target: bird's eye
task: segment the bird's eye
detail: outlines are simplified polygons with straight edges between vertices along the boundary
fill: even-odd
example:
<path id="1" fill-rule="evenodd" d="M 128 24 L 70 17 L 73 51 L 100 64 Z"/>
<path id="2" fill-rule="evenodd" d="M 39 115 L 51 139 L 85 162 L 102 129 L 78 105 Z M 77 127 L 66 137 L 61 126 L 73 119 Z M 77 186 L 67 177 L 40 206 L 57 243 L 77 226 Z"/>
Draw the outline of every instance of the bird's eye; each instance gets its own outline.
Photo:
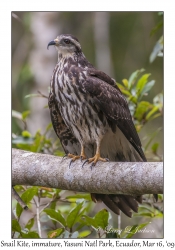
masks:
<path id="1" fill-rule="evenodd" d="M 64 41 L 66 44 L 70 44 L 70 40 L 68 39 L 64 39 Z"/>

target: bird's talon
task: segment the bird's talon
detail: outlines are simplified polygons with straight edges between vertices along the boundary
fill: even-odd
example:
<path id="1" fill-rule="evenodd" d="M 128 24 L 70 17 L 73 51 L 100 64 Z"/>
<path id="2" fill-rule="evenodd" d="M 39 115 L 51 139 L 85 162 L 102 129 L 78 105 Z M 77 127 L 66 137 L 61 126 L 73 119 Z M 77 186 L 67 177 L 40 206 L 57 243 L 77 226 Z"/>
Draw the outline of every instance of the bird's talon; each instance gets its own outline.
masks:
<path id="1" fill-rule="evenodd" d="M 92 169 L 95 165 L 95 163 L 93 163 L 90 165 L 91 171 Z"/>
<path id="2" fill-rule="evenodd" d="M 62 160 L 69 155 L 67 154 L 65 154 L 62 158 Z"/>
<path id="3" fill-rule="evenodd" d="M 98 161 L 106 162 L 110 160 L 108 158 L 104 158 L 100 157 L 100 154 L 97 154 L 93 157 L 88 159 L 88 162 L 93 164 L 91 165 L 94 166 L 95 166 Z"/>
<path id="4" fill-rule="evenodd" d="M 88 161 L 88 158 L 87 161 L 86 159 L 82 165 L 82 169 L 83 167 Z"/>
<path id="5" fill-rule="evenodd" d="M 64 159 L 64 158 L 68 156 L 66 153 L 62 158 L 61 161 L 61 163 Z"/>
<path id="6" fill-rule="evenodd" d="M 73 161 L 73 160 L 72 158 L 69 164 L 69 170 L 71 166 L 71 165 Z"/>

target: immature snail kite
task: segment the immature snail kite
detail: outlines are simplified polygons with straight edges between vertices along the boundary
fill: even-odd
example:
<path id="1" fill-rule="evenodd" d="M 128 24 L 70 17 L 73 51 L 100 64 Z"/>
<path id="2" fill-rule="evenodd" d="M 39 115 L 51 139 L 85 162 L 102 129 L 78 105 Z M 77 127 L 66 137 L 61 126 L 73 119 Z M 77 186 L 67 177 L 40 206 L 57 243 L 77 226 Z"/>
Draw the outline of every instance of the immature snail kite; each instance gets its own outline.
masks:
<path id="1" fill-rule="evenodd" d="M 96 69 L 88 61 L 81 50 L 81 46 L 77 38 L 68 34 L 61 34 L 47 46 L 54 45 L 58 52 L 58 60 L 52 76 L 50 86 L 49 105 L 51 118 L 54 130 L 59 138 L 67 156 L 71 158 L 71 162 L 80 158 L 91 164 L 91 168 L 98 161 L 146 161 L 146 159 L 141 147 L 141 142 L 134 126 L 127 102 L 114 80 L 103 72 Z M 137 213 L 138 207 L 138 202 L 142 202 L 142 196 L 135 196 L 123 195 L 91 194 L 92 200 L 97 201 L 102 200 L 111 210 L 117 214 L 121 211 L 131 218 L 132 215 L 131 209 Z"/>

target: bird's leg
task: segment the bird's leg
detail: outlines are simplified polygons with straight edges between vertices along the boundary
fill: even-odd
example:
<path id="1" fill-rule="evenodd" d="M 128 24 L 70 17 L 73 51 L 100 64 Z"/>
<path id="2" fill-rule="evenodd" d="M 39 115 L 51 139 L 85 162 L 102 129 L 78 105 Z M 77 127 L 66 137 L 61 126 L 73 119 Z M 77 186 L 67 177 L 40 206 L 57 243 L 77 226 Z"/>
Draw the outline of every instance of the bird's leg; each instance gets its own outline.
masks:
<path id="1" fill-rule="evenodd" d="M 86 156 L 84 150 L 84 146 L 81 146 L 81 152 L 80 156 L 68 153 L 70 154 L 67 155 L 70 159 L 71 157 L 74 162 L 76 159 L 81 159 L 82 160 L 86 159 Z"/>
<path id="2" fill-rule="evenodd" d="M 70 159 L 71 157 L 71 162 L 70 161 L 69 168 L 72 162 L 73 162 L 78 159 L 81 159 L 81 161 L 87 158 L 86 157 L 84 150 L 84 146 L 82 144 L 81 146 L 81 154 L 79 155 L 70 154 L 70 153 L 67 155 Z"/>
<path id="3" fill-rule="evenodd" d="M 86 157 L 84 150 L 84 146 L 82 146 L 81 149 L 81 156 L 80 154 L 81 161 L 87 158 Z"/>
<path id="4" fill-rule="evenodd" d="M 105 162 L 110 161 L 106 158 L 102 158 L 100 155 L 100 143 L 97 143 L 97 147 L 95 156 L 91 158 L 88 159 L 88 162 L 91 163 L 92 161 L 91 167 L 91 169 L 93 165 L 94 167 L 98 161 L 102 161 Z"/>
<path id="5" fill-rule="evenodd" d="M 80 158 L 80 156 L 68 153 L 70 154 L 66 155 L 73 160 L 71 161 L 75 161 L 75 160 Z"/>

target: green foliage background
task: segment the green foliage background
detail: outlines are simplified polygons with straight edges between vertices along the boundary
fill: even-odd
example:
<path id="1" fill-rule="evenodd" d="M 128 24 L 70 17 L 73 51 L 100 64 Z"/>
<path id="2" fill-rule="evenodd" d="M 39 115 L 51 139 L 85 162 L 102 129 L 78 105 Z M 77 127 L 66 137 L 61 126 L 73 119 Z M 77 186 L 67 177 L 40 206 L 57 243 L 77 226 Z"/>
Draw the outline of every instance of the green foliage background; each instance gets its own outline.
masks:
<path id="1" fill-rule="evenodd" d="M 161 13 L 155 13 L 151 12 L 143 13 L 111 12 L 110 17 L 109 30 L 112 56 L 115 75 L 119 87 L 128 100 L 130 109 L 136 128 L 140 135 L 146 156 L 149 161 L 163 161 L 162 130 L 163 96 L 162 88 L 163 62 L 157 55 L 162 56 L 163 42 L 162 31 L 163 17 Z M 14 238 L 37 238 L 41 237 L 56 238 L 81 238 L 88 237 L 93 238 L 100 237 L 115 238 L 148 237 L 137 231 L 150 225 L 160 227 L 153 237 L 162 237 L 163 233 L 161 226 L 163 214 L 162 195 L 159 195 L 159 202 L 153 203 L 151 196 L 145 196 L 144 204 L 139 207 L 139 213 L 134 215 L 133 219 L 131 220 L 122 215 L 122 222 L 120 226 L 116 215 L 108 211 L 101 205 L 94 205 L 91 201 L 89 194 L 79 193 L 74 193 L 66 191 L 41 187 L 32 187 L 16 186 L 15 189 L 30 208 L 30 212 L 23 211 L 20 205 L 14 200 L 12 204 L 13 208 L 13 212 L 12 229 Z M 47 125 L 42 126 L 42 129 L 30 127 L 30 122 L 36 123 L 32 117 L 34 110 L 31 105 L 33 100 L 45 100 L 43 107 L 45 112 L 49 113 L 47 105 L 47 100 L 48 92 L 47 87 L 44 93 L 37 87 L 35 75 L 32 72 L 32 67 L 30 61 L 29 56 L 35 43 L 31 28 L 32 13 L 26 12 L 15 13 L 12 19 L 12 63 L 12 139 L 13 147 L 34 152 L 41 152 L 60 156 L 64 155 L 59 140 L 55 135 L 48 116 L 46 117 Z M 50 22 L 54 23 L 61 20 L 61 33 L 71 33 L 76 35 L 83 45 L 83 52 L 95 66 L 94 47 L 92 31 L 93 22 L 89 20 L 93 13 L 62 12 L 58 16 L 48 12 Z M 18 57 L 23 51 L 17 53 L 18 45 L 19 41 L 25 49 L 25 56 Z M 143 23 L 150 18 L 152 20 L 151 25 Z M 50 75 L 46 81 L 49 87 Z M 54 38 L 48 37 L 48 42 Z M 125 228 L 129 226 L 129 233 Z M 28 43 L 28 48 L 25 47 L 25 43 Z M 81 27 L 77 25 L 81 21 Z M 131 48 L 126 51 L 126 47 Z"/>

